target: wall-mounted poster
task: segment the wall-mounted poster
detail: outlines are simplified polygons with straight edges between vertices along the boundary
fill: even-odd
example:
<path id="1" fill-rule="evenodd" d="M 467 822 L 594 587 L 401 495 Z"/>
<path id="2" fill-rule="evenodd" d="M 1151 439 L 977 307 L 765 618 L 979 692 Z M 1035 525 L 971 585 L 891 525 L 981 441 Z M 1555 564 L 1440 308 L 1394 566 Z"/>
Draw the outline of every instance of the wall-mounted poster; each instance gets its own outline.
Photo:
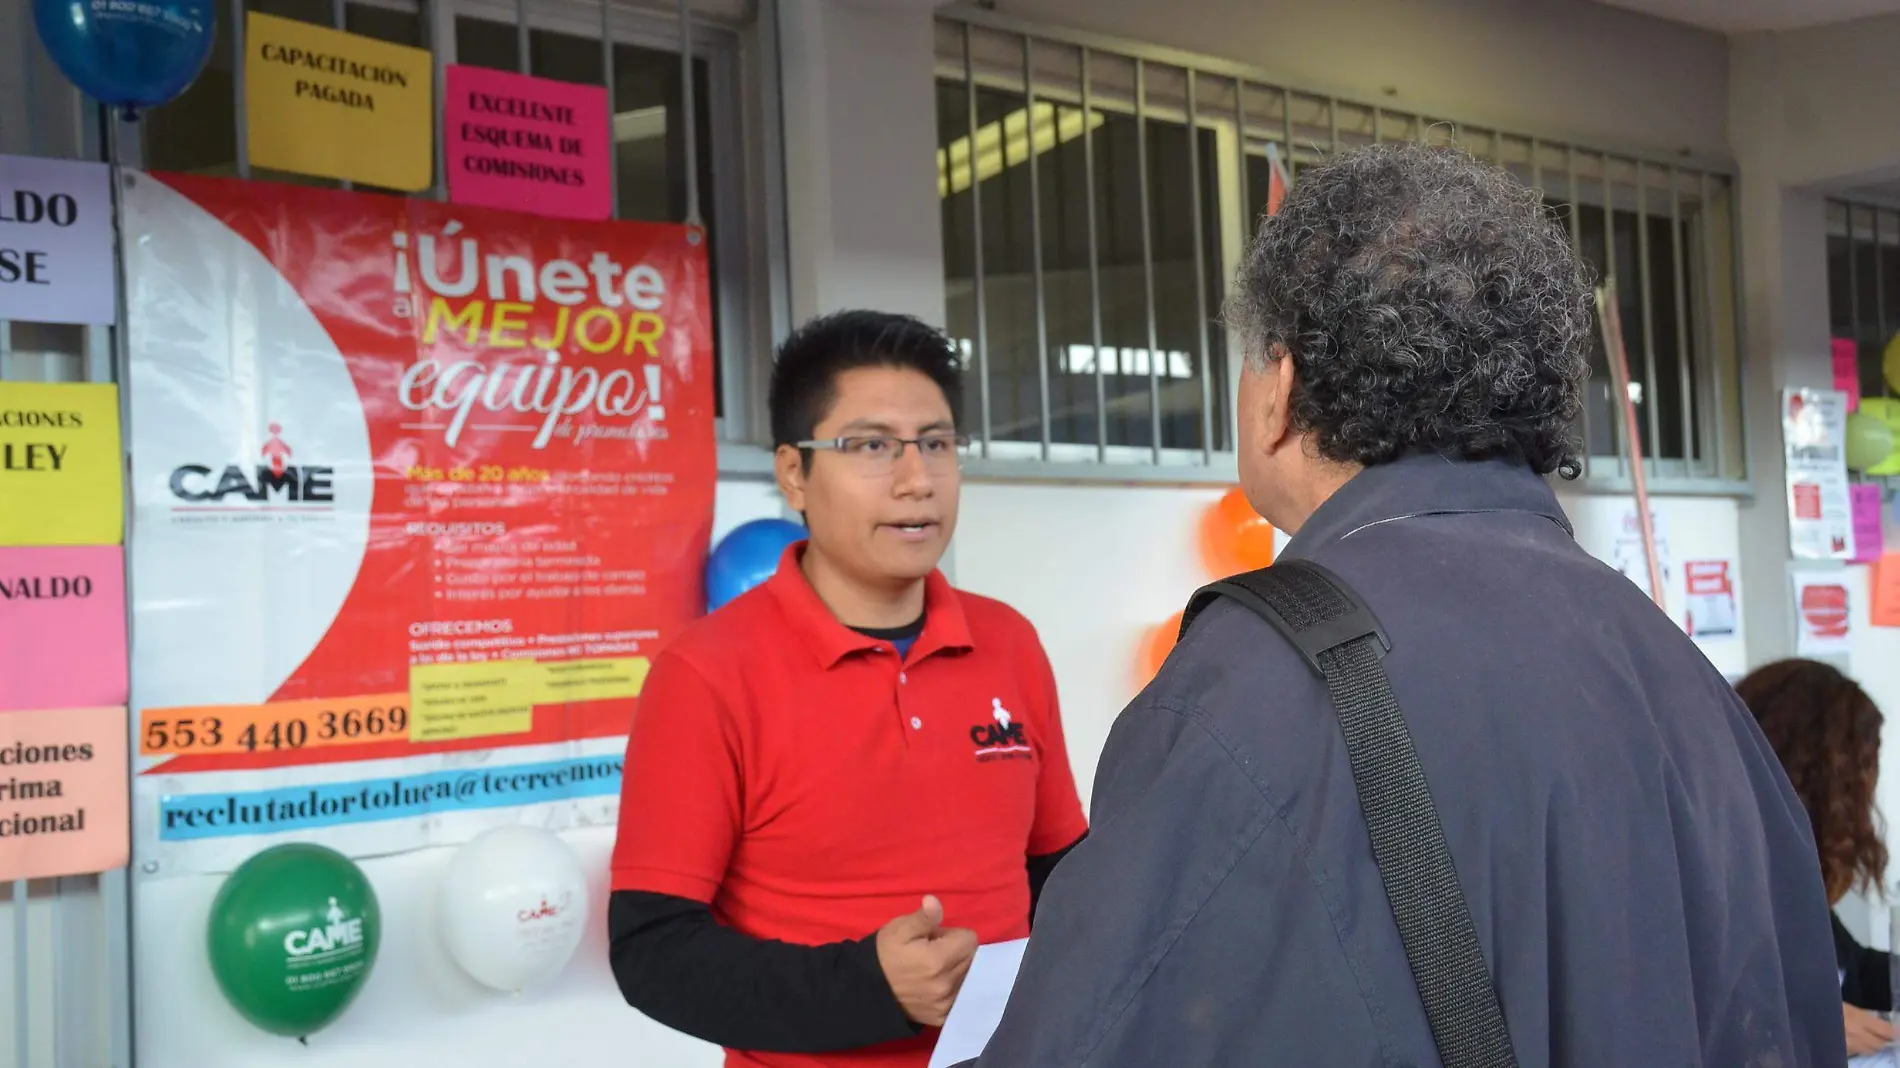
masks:
<path id="1" fill-rule="evenodd" d="M 444 154 L 449 196 L 454 202 L 577 219 L 608 219 L 613 212 L 610 111 L 606 88 L 462 65 L 448 65 L 445 74 Z"/>
<path id="2" fill-rule="evenodd" d="M 419 191 L 431 186 L 434 167 L 434 58 L 429 51 L 252 10 L 246 15 L 245 94 L 249 160 L 253 166 L 365 183 L 387 189 Z"/>
<path id="3" fill-rule="evenodd" d="M 1851 598 L 1842 572 L 1803 573 L 1798 571 L 1792 577 L 1797 632 L 1796 655 L 1806 657 L 1840 656 L 1849 654 L 1851 634 Z"/>
<path id="4" fill-rule="evenodd" d="M 72 324 L 110 324 L 116 321 L 116 281 L 109 167 L 101 163 L 27 156 L 0 155 L 0 319 Z"/>
<path id="5" fill-rule="evenodd" d="M 1791 554 L 1797 559 L 1851 559 L 1854 554 L 1853 517 L 1845 458 L 1845 428 L 1848 411 L 1847 395 L 1838 391 L 1788 389 L 1782 394 L 1782 415 Z"/>
<path id="6" fill-rule="evenodd" d="M 613 820 L 628 719 L 652 654 L 703 608 L 701 573 L 710 532 L 715 472 L 708 265 L 700 232 L 676 225 L 570 222 L 432 202 L 265 184 L 132 173 L 124 190 L 130 293 L 134 540 L 135 854 L 144 875 L 225 870 L 275 840 L 311 837 L 357 857 L 463 840 L 502 821 L 557 826 Z"/>

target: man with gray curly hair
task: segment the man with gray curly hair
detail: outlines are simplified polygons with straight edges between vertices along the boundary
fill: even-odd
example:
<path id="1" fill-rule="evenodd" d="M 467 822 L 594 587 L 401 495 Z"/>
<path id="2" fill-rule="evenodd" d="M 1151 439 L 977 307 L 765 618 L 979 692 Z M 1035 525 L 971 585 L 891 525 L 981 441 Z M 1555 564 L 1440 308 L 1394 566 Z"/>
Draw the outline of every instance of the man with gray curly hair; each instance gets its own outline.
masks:
<path id="1" fill-rule="evenodd" d="M 1012 998 L 979 1068 L 1435 1066 L 1793 1068 L 1846 1062 L 1827 903 L 1804 810 L 1745 706 L 1685 635 L 1631 583 L 1581 550 L 1546 476 L 1580 473 L 1574 428 L 1592 340 L 1591 284 L 1538 195 L 1505 172 L 1453 149 L 1381 144 L 1302 169 L 1279 214 L 1264 221 L 1236 281 L 1226 314 L 1247 355 L 1237 399 L 1241 485 L 1258 512 L 1294 536 L 1276 572 L 1331 575 L 1370 611 L 1327 626 L 1277 624 L 1233 596 L 1198 598 L 1170 661 L 1119 718 L 1098 766 L 1090 834 L 1048 881 Z M 1364 695 L 1338 685 L 1342 650 L 1389 695 L 1387 748 L 1362 766 Z M 1469 949 L 1458 1017 L 1420 992 L 1447 989 L 1419 945 L 1453 944 L 1461 931 Z M 1444 881 L 1423 898 L 1387 876 L 1436 848 Z M 1389 802 L 1406 766 L 1423 773 L 1408 807 Z M 1488 1037 L 1460 1046 L 1468 1020 Z M 1394 908 L 1424 921 L 1402 930 Z"/>

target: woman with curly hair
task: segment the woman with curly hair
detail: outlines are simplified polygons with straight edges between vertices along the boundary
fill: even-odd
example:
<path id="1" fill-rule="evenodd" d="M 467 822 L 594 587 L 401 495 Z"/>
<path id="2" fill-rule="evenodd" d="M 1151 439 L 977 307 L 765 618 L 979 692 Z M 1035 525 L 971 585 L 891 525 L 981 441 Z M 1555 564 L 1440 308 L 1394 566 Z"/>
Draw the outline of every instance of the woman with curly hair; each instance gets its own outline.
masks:
<path id="1" fill-rule="evenodd" d="M 1875 796 L 1883 715 L 1860 686 L 1827 663 L 1792 658 L 1767 665 L 1747 676 L 1737 688 L 1770 742 L 1809 815 L 1830 905 L 1837 905 L 1849 891 L 1879 886 L 1889 856 L 1876 825 Z M 1850 1054 L 1868 1053 L 1883 1048 L 1893 1041 L 1892 1026 L 1877 1014 L 1892 1010 L 1891 955 L 1861 946 L 1834 915 L 1833 934 L 1842 981 L 1843 1008 Z"/>

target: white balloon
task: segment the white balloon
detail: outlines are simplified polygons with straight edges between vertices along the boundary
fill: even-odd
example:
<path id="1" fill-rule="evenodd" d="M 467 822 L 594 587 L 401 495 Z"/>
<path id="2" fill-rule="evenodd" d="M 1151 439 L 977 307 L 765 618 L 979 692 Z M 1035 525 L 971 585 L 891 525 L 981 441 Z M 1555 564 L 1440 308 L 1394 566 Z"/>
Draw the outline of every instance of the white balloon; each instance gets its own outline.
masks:
<path id="1" fill-rule="evenodd" d="M 488 831 L 462 847 L 448 865 L 438 892 L 438 925 L 448 954 L 475 980 L 494 989 L 515 993 L 551 979 L 564 967 L 581 942 L 589 911 L 586 875 L 574 851 L 557 835 L 537 827 L 509 826 Z"/>

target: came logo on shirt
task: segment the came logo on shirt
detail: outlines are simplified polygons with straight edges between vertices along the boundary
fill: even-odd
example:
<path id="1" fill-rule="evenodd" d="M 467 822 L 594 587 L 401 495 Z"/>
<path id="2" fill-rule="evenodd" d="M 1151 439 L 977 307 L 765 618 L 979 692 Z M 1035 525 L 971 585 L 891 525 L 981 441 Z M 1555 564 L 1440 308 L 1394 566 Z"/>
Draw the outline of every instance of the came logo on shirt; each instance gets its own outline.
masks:
<path id="1" fill-rule="evenodd" d="M 980 723 L 970 728 L 969 735 L 976 748 L 974 754 L 979 762 L 1012 759 L 1032 759 L 1033 750 L 1028 741 L 1024 726 L 1004 707 L 1000 698 L 992 698 L 991 721 Z"/>

